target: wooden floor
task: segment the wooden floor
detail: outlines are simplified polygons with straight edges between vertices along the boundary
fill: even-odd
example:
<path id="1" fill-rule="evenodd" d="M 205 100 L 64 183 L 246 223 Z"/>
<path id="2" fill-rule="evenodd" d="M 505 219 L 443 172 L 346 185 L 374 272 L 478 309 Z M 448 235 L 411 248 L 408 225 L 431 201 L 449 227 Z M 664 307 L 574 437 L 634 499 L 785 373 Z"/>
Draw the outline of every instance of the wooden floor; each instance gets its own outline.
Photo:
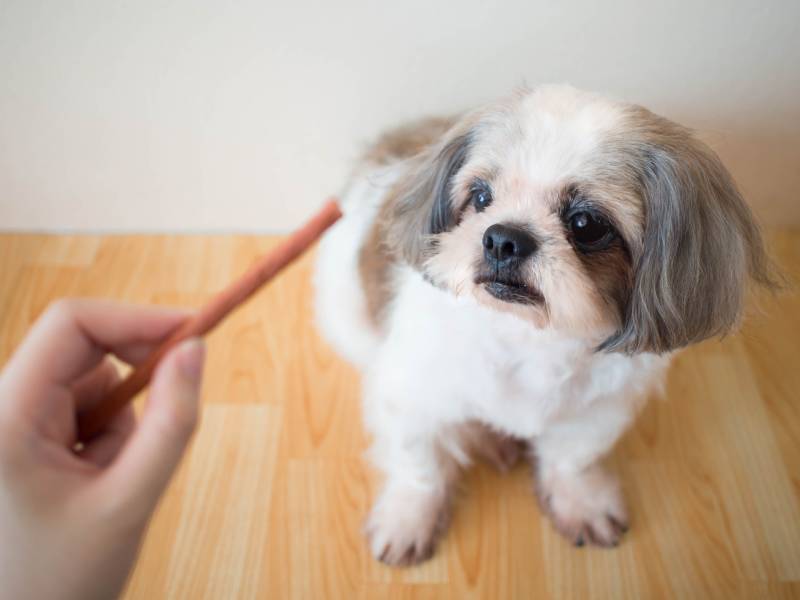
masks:
<path id="1" fill-rule="evenodd" d="M 504 478 L 483 467 L 468 473 L 451 528 L 434 560 L 418 568 L 392 571 L 369 558 L 360 530 L 374 490 L 374 478 L 361 456 L 367 444 L 359 418 L 359 384 L 355 372 L 334 356 L 314 332 L 310 315 L 309 256 L 211 335 L 202 424 L 191 451 L 154 518 L 126 598 L 276 598 L 721 598 L 800 597 L 800 296 L 792 292 L 765 306 L 766 314 L 750 319 L 742 334 L 691 349 L 678 358 L 670 374 L 667 401 L 653 401 L 610 459 L 620 469 L 632 513 L 632 530 L 618 550 L 575 549 L 564 542 L 538 512 L 524 466 Z M 136 302 L 198 306 L 275 242 L 270 238 L 145 236 L 85 237 L 6 236 L 0 236 L 0 362 L 4 362 L 31 323 L 50 301 L 64 295 L 101 296 Z M 772 250 L 795 281 L 800 280 L 800 232 L 771 235 Z"/>

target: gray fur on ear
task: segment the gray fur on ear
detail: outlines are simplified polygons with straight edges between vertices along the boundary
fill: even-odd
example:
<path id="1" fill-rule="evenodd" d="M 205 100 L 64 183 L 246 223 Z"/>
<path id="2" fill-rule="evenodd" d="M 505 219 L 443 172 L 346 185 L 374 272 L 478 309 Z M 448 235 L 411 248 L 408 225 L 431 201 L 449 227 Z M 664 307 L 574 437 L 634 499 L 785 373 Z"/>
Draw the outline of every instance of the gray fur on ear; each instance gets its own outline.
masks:
<path id="1" fill-rule="evenodd" d="M 731 177 L 714 152 L 685 129 L 638 106 L 632 112 L 633 132 L 627 129 L 625 141 L 619 139 L 617 151 L 625 154 L 626 171 L 638 181 L 645 209 L 644 233 L 634 259 L 634 283 L 621 330 L 603 343 L 601 349 L 629 353 L 670 351 L 710 337 L 727 333 L 737 324 L 742 312 L 748 276 L 768 288 L 774 285 L 758 226 Z"/>
<path id="2" fill-rule="evenodd" d="M 451 130 L 442 143 L 432 147 L 416 157 L 417 165 L 407 180 L 399 184 L 388 224 L 388 243 L 411 264 L 420 265 L 434 246 L 433 236 L 451 229 L 458 223 L 458 213 L 451 197 L 452 179 L 465 162 L 470 147 L 470 134 Z"/>

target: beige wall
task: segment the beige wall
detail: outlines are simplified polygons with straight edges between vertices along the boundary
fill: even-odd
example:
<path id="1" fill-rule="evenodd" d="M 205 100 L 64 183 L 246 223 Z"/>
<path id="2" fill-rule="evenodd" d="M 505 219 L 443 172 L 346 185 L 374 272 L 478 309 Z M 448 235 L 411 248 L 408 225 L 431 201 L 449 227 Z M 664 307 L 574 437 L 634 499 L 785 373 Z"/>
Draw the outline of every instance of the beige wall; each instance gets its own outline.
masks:
<path id="1" fill-rule="evenodd" d="M 642 103 L 657 111 L 701 130 L 723 156 L 758 213 L 768 222 L 800 224 L 800 2 L 796 0 L 743 2 L 688 0 L 666 2 L 614 1 L 492 2 L 484 0 L 365 2 L 346 0 L 320 2 L 120 1 L 0 0 L 0 229 L 95 230 L 233 230 L 280 231 L 297 223 L 327 194 L 338 189 L 360 147 L 381 128 L 412 116 L 458 110 L 502 95 L 519 83 L 563 81 Z"/>

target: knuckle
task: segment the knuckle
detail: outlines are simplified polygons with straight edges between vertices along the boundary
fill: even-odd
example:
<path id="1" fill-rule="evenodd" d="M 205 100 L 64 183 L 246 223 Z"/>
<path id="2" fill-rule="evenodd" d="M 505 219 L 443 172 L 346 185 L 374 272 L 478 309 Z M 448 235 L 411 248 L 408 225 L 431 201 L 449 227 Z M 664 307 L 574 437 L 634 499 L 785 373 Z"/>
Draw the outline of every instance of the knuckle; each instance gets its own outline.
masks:
<path id="1" fill-rule="evenodd" d="M 180 414 L 173 419 L 173 429 L 177 435 L 184 439 L 188 439 L 193 435 L 196 424 L 196 418 L 192 415 Z"/>
<path id="2" fill-rule="evenodd" d="M 187 439 L 191 437 L 197 425 L 198 420 L 196 412 L 171 406 L 168 410 L 161 411 L 156 421 L 156 425 L 161 429 L 164 434 L 172 436 L 182 440 Z"/>

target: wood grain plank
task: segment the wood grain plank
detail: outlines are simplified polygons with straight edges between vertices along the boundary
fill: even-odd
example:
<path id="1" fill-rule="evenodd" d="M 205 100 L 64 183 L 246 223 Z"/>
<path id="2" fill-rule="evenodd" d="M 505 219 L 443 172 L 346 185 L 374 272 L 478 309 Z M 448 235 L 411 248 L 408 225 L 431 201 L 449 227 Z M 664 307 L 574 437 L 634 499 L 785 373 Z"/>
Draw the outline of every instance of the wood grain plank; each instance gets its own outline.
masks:
<path id="1" fill-rule="evenodd" d="M 163 593 L 165 597 L 216 598 L 226 597 L 259 598 L 258 584 L 263 554 L 269 542 L 269 515 L 270 488 L 274 473 L 277 444 L 281 420 L 280 408 L 266 405 L 206 405 L 201 427 L 194 442 L 180 487 L 170 489 L 181 498 L 177 526 L 171 539 L 170 550 L 161 556 L 167 563 Z M 155 590 L 147 590 L 147 574 L 138 570 L 134 574 L 129 592 L 156 597 Z"/>

